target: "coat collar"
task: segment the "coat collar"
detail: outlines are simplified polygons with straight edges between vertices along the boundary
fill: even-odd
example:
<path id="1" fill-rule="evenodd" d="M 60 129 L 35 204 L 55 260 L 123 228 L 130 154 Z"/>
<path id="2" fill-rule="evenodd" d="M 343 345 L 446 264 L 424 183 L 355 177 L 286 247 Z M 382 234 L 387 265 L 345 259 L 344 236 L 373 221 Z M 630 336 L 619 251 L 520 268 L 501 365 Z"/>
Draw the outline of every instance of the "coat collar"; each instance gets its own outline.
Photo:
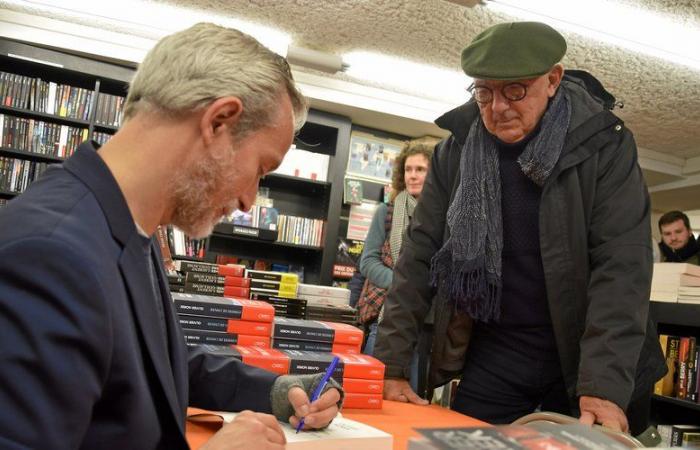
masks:
<path id="1" fill-rule="evenodd" d="M 114 239 L 121 245 L 123 250 L 119 258 L 119 267 L 126 285 L 139 332 L 140 337 L 144 342 L 153 369 L 157 374 L 161 387 L 174 415 L 180 431 L 184 434 L 183 408 L 180 404 L 174 378 L 182 378 L 177 369 L 181 371 L 181 360 L 176 361 L 172 368 L 168 359 L 168 345 L 161 331 L 161 327 L 156 325 L 160 319 L 153 297 L 153 290 L 147 264 L 152 263 L 146 258 L 142 239 L 137 230 L 125 199 L 116 180 L 107 166 L 97 152 L 98 144 L 91 142 L 86 142 L 77 149 L 74 155 L 64 163 L 64 167 L 84 183 L 92 192 L 104 213 Z"/>
<path id="2" fill-rule="evenodd" d="M 125 199 L 114 177 L 108 167 L 97 153 L 99 146 L 96 142 L 85 142 L 79 146 L 74 155 L 65 162 L 63 166 L 86 185 L 93 193 L 101 207 L 106 218 L 113 236 L 121 245 L 125 245 L 136 231 L 135 224 Z"/>

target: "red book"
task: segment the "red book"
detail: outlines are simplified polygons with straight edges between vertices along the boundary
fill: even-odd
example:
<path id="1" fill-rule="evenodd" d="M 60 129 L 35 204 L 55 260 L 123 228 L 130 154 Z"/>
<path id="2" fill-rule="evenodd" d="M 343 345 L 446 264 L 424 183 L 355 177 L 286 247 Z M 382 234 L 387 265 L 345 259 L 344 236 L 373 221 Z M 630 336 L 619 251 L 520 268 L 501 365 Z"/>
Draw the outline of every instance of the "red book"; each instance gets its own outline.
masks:
<path id="1" fill-rule="evenodd" d="M 267 302 L 244 299 L 235 299 L 224 297 L 211 296 L 185 293 L 172 293 L 172 297 L 175 308 L 179 314 L 194 315 L 209 317 L 217 317 L 229 319 L 236 319 L 261 322 L 272 322 L 274 317 L 274 307 Z"/>
<path id="2" fill-rule="evenodd" d="M 360 354 L 361 355 L 356 355 L 340 353 L 333 353 L 338 356 L 343 364 L 344 370 L 344 377 L 351 378 L 382 380 L 384 379 L 385 366 L 382 362 L 368 355 Z"/>
<path id="3" fill-rule="evenodd" d="M 274 338 L 301 340 L 319 342 L 324 342 L 338 344 L 349 344 L 359 346 L 363 340 L 363 331 L 356 327 L 347 324 L 341 323 L 307 320 L 276 317 L 274 321 Z"/>
<path id="4" fill-rule="evenodd" d="M 248 288 L 232 286 L 224 286 L 223 291 L 223 295 L 226 297 L 249 298 L 250 293 L 250 289 Z"/>
<path id="5" fill-rule="evenodd" d="M 241 360 L 246 364 L 273 372 L 282 375 L 288 374 L 289 370 L 289 364 L 290 360 L 288 356 L 278 350 L 255 347 L 235 346 L 234 348 L 241 356 Z"/>
<path id="6" fill-rule="evenodd" d="M 217 274 L 223 276 L 229 276 L 242 277 L 245 273 L 245 266 L 239 265 L 221 265 L 208 263 L 188 261 L 179 261 L 175 261 L 176 270 L 183 272 L 193 272 L 213 274 Z"/>
<path id="7" fill-rule="evenodd" d="M 207 344 L 221 346 L 241 345 L 254 347 L 269 348 L 271 339 L 265 336 L 239 335 L 230 333 L 215 331 L 198 330 L 188 329 L 183 329 L 185 340 L 188 345 L 198 345 Z"/>
<path id="8" fill-rule="evenodd" d="M 224 286 L 230 286 L 246 288 L 250 287 L 251 279 L 242 277 L 234 276 L 226 276 L 224 280 Z"/>
<path id="9" fill-rule="evenodd" d="M 187 283 L 203 283 L 210 284 L 222 287 L 225 286 L 250 287 L 250 279 L 236 276 L 223 276 L 216 273 L 190 272 L 186 272 L 185 278 Z"/>
<path id="10" fill-rule="evenodd" d="M 337 353 L 354 354 L 356 355 L 361 354 L 361 347 L 358 343 L 357 345 L 353 344 L 347 344 L 333 343 L 332 352 Z"/>
<path id="11" fill-rule="evenodd" d="M 346 392 L 343 403 L 343 408 L 370 409 L 382 409 L 383 399 L 382 394 L 365 394 Z"/>
<path id="12" fill-rule="evenodd" d="M 342 385 L 346 393 L 365 394 L 383 395 L 384 380 L 374 380 L 351 378 L 343 378 Z"/>
<path id="13" fill-rule="evenodd" d="M 269 337 L 271 332 L 272 324 L 268 322 L 246 321 L 242 320 L 178 314 L 178 321 L 183 329 L 214 331 L 236 334 L 262 336 Z"/>
<path id="14" fill-rule="evenodd" d="M 272 326 L 270 322 L 259 322 L 240 320 L 234 320 L 232 319 L 228 321 L 226 332 L 239 334 L 261 336 L 270 336 L 271 334 Z"/>
<path id="15" fill-rule="evenodd" d="M 335 334 L 333 342 L 336 343 L 361 345 L 363 341 L 363 332 L 358 328 L 348 324 L 332 322 L 318 321 L 320 323 L 334 330 Z"/>

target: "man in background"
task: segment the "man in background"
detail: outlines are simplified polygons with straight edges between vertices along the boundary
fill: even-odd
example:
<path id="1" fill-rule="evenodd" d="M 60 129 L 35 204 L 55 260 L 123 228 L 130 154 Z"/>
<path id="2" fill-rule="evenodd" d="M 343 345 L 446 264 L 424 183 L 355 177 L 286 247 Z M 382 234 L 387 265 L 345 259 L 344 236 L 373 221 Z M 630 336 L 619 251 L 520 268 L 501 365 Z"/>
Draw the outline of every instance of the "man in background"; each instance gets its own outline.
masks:
<path id="1" fill-rule="evenodd" d="M 659 220 L 658 224 L 662 239 L 658 244 L 661 254 L 661 262 L 668 262 L 687 263 L 696 265 L 700 265 L 700 248 L 692 232 L 688 216 L 682 212 L 677 210 L 665 213 Z"/>
<path id="2" fill-rule="evenodd" d="M 472 100 L 439 118 L 436 123 L 452 134 L 437 147 L 426 182 L 403 243 L 376 342 L 375 355 L 386 364 L 385 399 L 426 403 L 412 391 L 406 380 L 417 335 L 431 307 L 435 316 L 429 383 L 434 386 L 462 377 L 451 408 L 492 423 L 508 423 L 539 408 L 579 416 L 581 421 L 639 433 L 647 427 L 651 388 L 666 370 L 654 327 L 648 316 L 652 261 L 648 194 L 638 163 L 633 135 L 610 110 L 614 100 L 590 74 L 564 71 L 561 62 L 567 43 L 557 31 L 539 22 L 500 23 L 480 33 L 462 52 L 462 69 L 473 79 Z"/>
<path id="3" fill-rule="evenodd" d="M 185 418 L 187 405 L 219 410 L 250 409 L 213 436 L 205 449 L 283 449 L 286 440 L 275 418 L 295 424 L 304 416 L 307 429 L 325 427 L 337 413 L 341 399 L 339 388 L 330 388 L 312 405 L 308 397 L 321 377 L 279 376 L 200 349 L 188 354 L 173 309 L 158 250 L 152 238 L 159 224 L 174 224 L 195 239 L 207 236 L 220 219 L 238 209 L 247 211 L 254 202 L 260 177 L 278 167 L 306 116 L 306 101 L 297 90 L 286 61 L 243 33 L 211 24 L 200 24 L 162 39 L 145 57 L 131 84 L 125 104 L 123 126 L 103 148 L 85 142 L 65 164 L 51 168 L 22 195 L 0 211 L 0 443 L 2 449 L 37 448 L 68 449 L 186 449 Z"/>

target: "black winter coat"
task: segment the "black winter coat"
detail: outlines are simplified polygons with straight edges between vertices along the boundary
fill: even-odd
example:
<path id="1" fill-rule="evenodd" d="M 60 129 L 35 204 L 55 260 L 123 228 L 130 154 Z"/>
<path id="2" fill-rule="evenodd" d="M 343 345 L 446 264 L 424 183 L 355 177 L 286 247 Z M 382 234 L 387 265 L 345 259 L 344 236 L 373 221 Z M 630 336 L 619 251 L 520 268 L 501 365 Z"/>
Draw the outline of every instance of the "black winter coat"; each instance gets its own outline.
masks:
<path id="1" fill-rule="evenodd" d="M 632 134 L 614 114 L 604 108 L 600 99 L 610 95 L 603 91 L 593 96 L 584 82 L 567 72 L 561 86 L 570 96 L 572 111 L 569 129 L 561 156 L 543 188 L 539 216 L 540 242 L 549 308 L 567 390 L 573 406 L 581 394 L 607 399 L 626 409 L 630 399 L 648 393 L 654 382 L 665 374 L 666 369 L 655 328 L 648 317 L 652 262 L 649 196 L 637 160 L 637 150 Z M 479 113 L 476 103 L 469 102 L 442 116 L 435 123 L 453 133 L 435 150 L 431 167 L 395 268 L 393 284 L 385 304 L 384 320 L 379 328 L 375 355 L 387 365 L 386 377 L 406 378 L 418 331 L 432 306 L 435 317 L 429 386 L 437 386 L 461 374 L 471 329 L 471 318 L 455 311 L 452 304 L 436 294 L 429 284 L 430 260 L 449 235 L 446 213 L 460 180 L 459 171 L 460 154 L 470 126 Z"/>

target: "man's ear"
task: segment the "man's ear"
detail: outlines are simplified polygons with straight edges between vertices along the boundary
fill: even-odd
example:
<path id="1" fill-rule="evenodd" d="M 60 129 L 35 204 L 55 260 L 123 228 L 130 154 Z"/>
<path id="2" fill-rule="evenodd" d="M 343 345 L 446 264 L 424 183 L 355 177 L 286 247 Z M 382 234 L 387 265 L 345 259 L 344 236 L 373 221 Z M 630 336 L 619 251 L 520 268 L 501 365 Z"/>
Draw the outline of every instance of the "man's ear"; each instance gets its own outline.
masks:
<path id="1" fill-rule="evenodd" d="M 223 133 L 229 133 L 238 124 L 243 110 L 243 106 L 241 101 L 238 97 L 230 96 L 218 98 L 205 108 L 200 121 L 200 128 L 205 144 L 209 145 L 214 140 Z"/>
<path id="2" fill-rule="evenodd" d="M 563 77 L 564 69 L 563 65 L 560 63 L 556 63 L 548 73 L 548 82 L 547 93 L 550 98 L 554 96 L 561 81 Z"/>

